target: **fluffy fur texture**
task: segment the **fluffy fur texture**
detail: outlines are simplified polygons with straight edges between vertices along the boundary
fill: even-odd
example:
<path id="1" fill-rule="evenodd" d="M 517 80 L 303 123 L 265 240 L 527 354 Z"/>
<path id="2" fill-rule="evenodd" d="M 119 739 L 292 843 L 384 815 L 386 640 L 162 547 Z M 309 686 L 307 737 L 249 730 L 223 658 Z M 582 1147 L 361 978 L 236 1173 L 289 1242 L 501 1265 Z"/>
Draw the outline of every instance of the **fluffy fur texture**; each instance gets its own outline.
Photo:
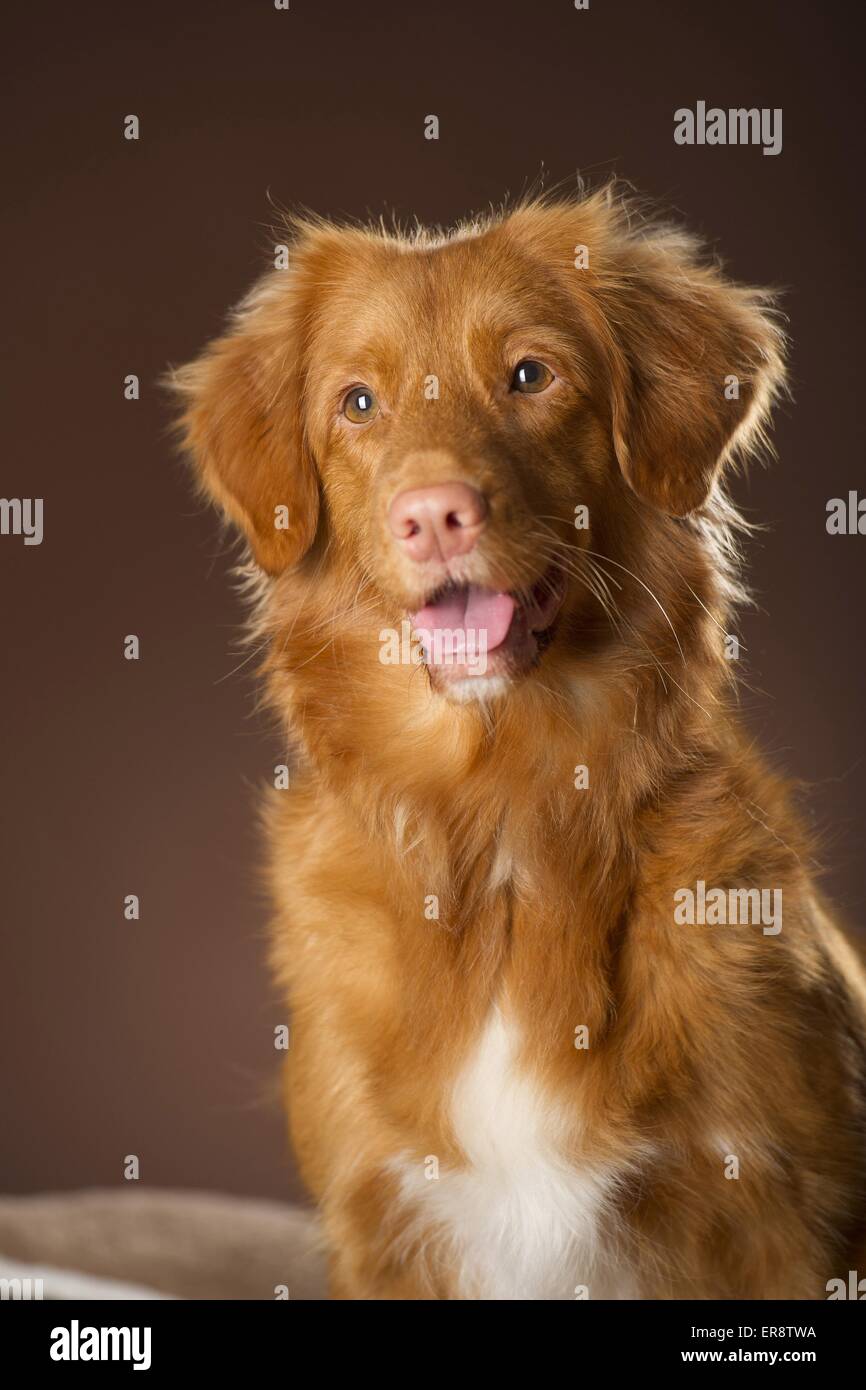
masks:
<path id="1" fill-rule="evenodd" d="M 267 695 L 297 749 L 291 790 L 269 796 L 273 966 L 295 1015 L 286 1086 L 295 1150 L 327 1223 L 334 1295 L 351 1298 L 683 1297 L 824 1298 L 827 1279 L 846 1272 L 864 1217 L 866 984 L 852 950 L 831 920 L 813 883 L 813 852 L 784 785 L 739 732 L 724 640 L 738 596 L 737 517 L 723 491 L 724 471 L 759 448 L 783 380 L 783 341 L 769 295 L 732 284 L 689 236 L 649 219 L 609 190 L 571 200 L 533 200 L 447 235 L 295 221 L 290 269 L 266 274 L 204 356 L 178 373 L 184 440 L 204 487 L 250 542 L 253 641 L 264 646 Z M 531 663 L 451 687 L 424 665 L 381 664 L 379 632 L 399 626 L 430 594 L 387 530 L 387 507 L 398 490 L 457 478 L 486 496 L 488 526 L 454 578 L 523 596 L 553 570 L 564 587 L 562 608 Z M 701 880 L 711 887 L 782 889 L 784 927 L 677 925 L 673 894 Z M 515 362 L 540 358 L 555 374 L 550 390 L 523 397 L 508 389 Z M 379 418 L 357 427 L 340 412 L 347 391 L 361 383 L 377 393 Z M 588 507 L 589 529 L 574 528 L 575 507 Z"/>

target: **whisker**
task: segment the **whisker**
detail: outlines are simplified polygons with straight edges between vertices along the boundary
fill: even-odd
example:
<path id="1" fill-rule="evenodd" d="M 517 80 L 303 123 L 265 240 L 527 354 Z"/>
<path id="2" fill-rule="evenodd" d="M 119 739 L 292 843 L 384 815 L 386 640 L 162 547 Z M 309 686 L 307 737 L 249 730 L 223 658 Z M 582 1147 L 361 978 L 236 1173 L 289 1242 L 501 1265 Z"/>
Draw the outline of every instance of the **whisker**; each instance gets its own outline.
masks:
<path id="1" fill-rule="evenodd" d="M 634 579 L 643 587 L 660 609 L 674 637 L 683 665 L 687 665 L 681 644 L 668 614 L 658 598 L 640 577 L 619 562 L 598 552 L 562 540 L 550 531 L 549 538 L 554 545 L 560 545 L 593 563 L 595 569 L 601 569 L 599 561 L 612 564 Z M 623 615 L 618 603 L 616 607 L 620 622 L 624 623 L 648 653 L 667 694 L 666 678 L 693 704 L 708 717 L 712 717 L 709 710 L 675 679 L 669 670 L 651 649 L 645 639 L 632 622 Z M 606 578 L 620 589 L 623 588 L 614 577 L 602 571 Z M 570 567 L 562 566 L 577 579 L 585 579 Z M 606 610 L 612 621 L 612 615 Z M 550 518 L 557 521 L 561 518 Z"/>

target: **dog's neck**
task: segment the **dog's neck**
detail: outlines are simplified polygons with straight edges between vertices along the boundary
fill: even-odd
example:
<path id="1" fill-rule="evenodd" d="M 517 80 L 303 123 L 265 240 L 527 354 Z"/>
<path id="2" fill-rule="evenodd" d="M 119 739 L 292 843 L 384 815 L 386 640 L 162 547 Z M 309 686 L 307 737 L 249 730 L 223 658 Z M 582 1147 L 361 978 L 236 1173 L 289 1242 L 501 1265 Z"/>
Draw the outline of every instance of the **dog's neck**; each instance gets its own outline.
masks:
<path id="1" fill-rule="evenodd" d="M 368 840 L 371 855 L 386 856 L 388 877 L 411 897 L 436 896 L 442 911 L 459 923 L 496 893 L 531 897 L 555 876 L 603 889 L 615 865 L 635 866 L 640 853 L 641 823 L 672 785 L 693 774 L 730 736 L 724 708 L 724 663 L 717 652 L 716 617 L 696 601 L 688 625 L 675 638 L 683 659 L 674 671 L 622 645 L 586 659 L 563 643 L 547 654 L 539 670 L 490 703 L 454 704 L 433 689 L 424 667 L 380 664 L 377 636 L 387 617 L 384 611 L 365 612 L 335 634 L 329 630 L 327 604 L 316 612 L 288 586 L 269 600 L 270 649 L 266 665 L 270 698 L 298 742 L 304 776 L 336 800 Z"/>

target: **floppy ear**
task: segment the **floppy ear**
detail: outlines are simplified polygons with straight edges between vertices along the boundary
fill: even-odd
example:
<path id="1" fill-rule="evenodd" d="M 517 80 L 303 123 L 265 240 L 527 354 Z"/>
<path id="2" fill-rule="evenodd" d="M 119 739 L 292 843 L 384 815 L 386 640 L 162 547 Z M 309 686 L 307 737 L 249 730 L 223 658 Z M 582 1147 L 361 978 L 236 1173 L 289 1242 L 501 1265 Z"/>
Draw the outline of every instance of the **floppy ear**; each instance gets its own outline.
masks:
<path id="1" fill-rule="evenodd" d="M 276 575 L 303 557 L 315 538 L 319 507 L 318 479 L 304 439 L 301 396 L 303 347 L 299 327 L 302 317 L 292 270 L 270 272 L 249 295 L 235 315 L 231 332 L 211 344 L 197 360 L 173 373 L 171 384 L 184 402 L 179 425 L 185 449 L 193 460 L 203 490 L 243 532 L 261 569 Z"/>
<path id="2" fill-rule="evenodd" d="M 717 268 L 700 264 L 691 240 L 674 232 L 661 231 L 625 246 L 621 261 L 603 289 L 609 333 L 613 440 L 621 471 L 634 492 L 671 516 L 684 516 L 704 505 L 725 462 L 735 454 L 746 454 L 766 440 L 765 429 L 773 402 L 784 383 L 783 336 L 773 319 L 769 294 L 728 283 Z"/>

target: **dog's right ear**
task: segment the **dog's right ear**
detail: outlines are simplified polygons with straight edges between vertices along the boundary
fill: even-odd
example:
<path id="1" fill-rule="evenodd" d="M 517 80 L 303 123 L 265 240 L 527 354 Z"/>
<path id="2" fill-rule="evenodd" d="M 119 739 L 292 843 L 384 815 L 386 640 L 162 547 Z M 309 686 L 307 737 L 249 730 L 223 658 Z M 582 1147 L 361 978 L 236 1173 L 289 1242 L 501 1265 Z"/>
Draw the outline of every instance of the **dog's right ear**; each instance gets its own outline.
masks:
<path id="1" fill-rule="evenodd" d="M 197 360 L 173 373 L 171 384 L 184 402 L 179 424 L 183 443 L 194 464 L 202 489 L 244 533 L 261 568 L 274 576 L 299 560 L 311 546 L 316 531 L 319 504 L 316 474 L 304 442 L 298 384 L 292 371 L 292 343 L 284 343 L 282 359 L 275 358 L 273 347 L 256 328 L 256 309 L 249 300 L 239 313 L 234 331 L 212 343 Z"/>
<path id="2" fill-rule="evenodd" d="M 295 240 L 289 269 L 271 271 L 258 283 L 236 311 L 229 333 L 211 343 L 198 359 L 172 373 L 169 383 L 183 403 L 179 426 L 183 446 L 192 460 L 202 489 L 245 534 L 259 567 L 274 576 L 300 561 L 313 544 L 319 517 L 319 480 L 305 437 L 303 411 L 304 336 L 321 271 L 343 235 L 337 228 L 309 229 Z"/>

